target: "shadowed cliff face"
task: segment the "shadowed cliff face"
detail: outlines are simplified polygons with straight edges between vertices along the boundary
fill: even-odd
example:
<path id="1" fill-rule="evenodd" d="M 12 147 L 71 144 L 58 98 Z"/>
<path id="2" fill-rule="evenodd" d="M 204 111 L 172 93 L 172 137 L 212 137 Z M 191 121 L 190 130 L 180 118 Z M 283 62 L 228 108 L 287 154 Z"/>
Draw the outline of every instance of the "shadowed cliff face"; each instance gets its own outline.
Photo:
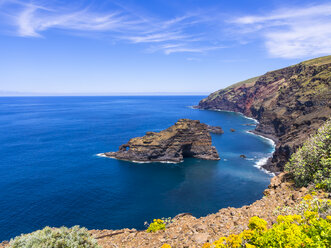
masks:
<path id="1" fill-rule="evenodd" d="M 181 119 L 176 123 L 167 129 L 160 132 L 147 132 L 145 136 L 131 139 L 128 143 L 120 146 L 118 152 L 108 152 L 104 154 L 106 156 L 124 160 L 147 162 L 181 162 L 186 157 L 191 157 L 212 160 L 218 160 L 219 156 L 215 147 L 212 146 L 211 137 L 209 133 L 210 129 L 208 125 L 201 123 L 197 120 Z"/>
<path id="2" fill-rule="evenodd" d="M 331 78 L 331 56 L 327 56 L 303 62 L 299 64 L 270 72 L 258 77 L 241 82 L 222 90 L 213 93 L 205 99 L 201 100 L 198 107 L 202 109 L 211 109 L 226 110 L 240 112 L 248 116 L 255 118 L 259 121 L 256 131 L 269 136 L 277 141 L 277 146 L 274 154 L 270 161 L 264 167 L 269 170 L 274 171 L 282 171 L 291 154 L 299 147 L 300 147 L 310 134 L 314 133 L 331 115 L 331 90 L 330 86 Z"/>

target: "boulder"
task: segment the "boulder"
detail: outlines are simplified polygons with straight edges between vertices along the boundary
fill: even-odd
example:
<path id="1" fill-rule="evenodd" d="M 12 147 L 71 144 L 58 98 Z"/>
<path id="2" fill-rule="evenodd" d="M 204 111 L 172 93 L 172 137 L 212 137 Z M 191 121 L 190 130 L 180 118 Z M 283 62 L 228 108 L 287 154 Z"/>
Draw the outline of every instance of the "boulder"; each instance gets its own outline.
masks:
<path id="1" fill-rule="evenodd" d="M 212 126 L 208 125 L 207 127 L 209 132 L 217 134 L 222 134 L 224 133 L 223 129 L 219 126 Z"/>

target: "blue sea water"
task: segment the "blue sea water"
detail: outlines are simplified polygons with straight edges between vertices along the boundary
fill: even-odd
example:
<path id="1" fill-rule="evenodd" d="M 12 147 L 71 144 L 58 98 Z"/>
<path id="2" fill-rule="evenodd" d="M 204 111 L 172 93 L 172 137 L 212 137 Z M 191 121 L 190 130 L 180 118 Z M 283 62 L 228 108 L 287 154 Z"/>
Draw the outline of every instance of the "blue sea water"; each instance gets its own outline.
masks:
<path id="1" fill-rule="evenodd" d="M 236 113 L 199 110 L 190 108 L 201 100 L 204 96 L 110 96 L 107 97 L 0 97 L 0 240 L 6 240 L 22 233 L 27 233 L 48 226 L 67 226 L 80 225 L 92 229 L 144 228 L 144 222 L 161 217 L 173 217 L 180 213 L 189 212 L 198 217 L 213 213 L 224 207 L 238 207 L 249 204 L 262 197 L 262 193 L 269 183 L 271 176 L 255 167 L 273 152 L 273 145 L 267 139 L 247 133 L 253 126 L 242 125 L 255 122 Z M 95 156 L 99 153 L 118 150 L 119 145 L 127 142 L 130 138 L 144 135 L 146 131 L 159 131 L 172 125 L 180 118 L 196 119 L 211 125 L 221 125 L 225 132 L 223 135 L 212 134 L 213 143 L 218 150 L 221 157 L 221 161 L 208 161 L 190 158 L 179 164 L 169 164 L 153 163 L 139 164 Z M 247 155 L 247 159 L 239 158 L 241 154 Z M 230 128 L 235 128 L 235 132 L 229 132 Z"/>

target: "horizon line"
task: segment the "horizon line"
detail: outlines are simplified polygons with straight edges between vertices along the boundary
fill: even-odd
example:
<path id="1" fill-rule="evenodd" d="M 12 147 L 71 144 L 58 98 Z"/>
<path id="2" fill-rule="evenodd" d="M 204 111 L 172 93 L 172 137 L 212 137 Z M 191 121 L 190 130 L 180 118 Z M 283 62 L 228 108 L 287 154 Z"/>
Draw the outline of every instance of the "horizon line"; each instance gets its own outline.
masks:
<path id="1" fill-rule="evenodd" d="M 50 93 L 42 92 L 44 93 L 26 92 L 8 92 L 0 91 L 0 97 L 28 97 L 41 96 L 50 97 L 55 96 L 53 97 L 60 96 L 160 96 L 183 95 L 191 96 L 194 95 L 208 95 L 212 93 L 210 92 L 117 92 L 99 93 L 95 92 L 91 93 L 72 93 L 74 92 L 68 93 Z"/>

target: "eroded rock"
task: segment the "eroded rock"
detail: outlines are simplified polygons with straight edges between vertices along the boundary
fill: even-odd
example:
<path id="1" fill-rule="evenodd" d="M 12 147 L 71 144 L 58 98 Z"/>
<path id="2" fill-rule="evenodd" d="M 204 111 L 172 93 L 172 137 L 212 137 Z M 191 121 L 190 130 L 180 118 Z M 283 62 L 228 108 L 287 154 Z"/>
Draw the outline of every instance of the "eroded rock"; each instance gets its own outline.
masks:
<path id="1" fill-rule="evenodd" d="M 223 129 L 219 126 L 212 126 L 208 125 L 207 127 L 209 132 L 217 134 L 222 134 L 224 133 Z"/>
<path id="2" fill-rule="evenodd" d="M 177 163 L 182 161 L 186 157 L 191 157 L 209 160 L 218 160 L 220 159 L 216 148 L 212 144 L 210 133 L 210 128 L 208 125 L 201 123 L 197 120 L 181 119 L 172 126 L 160 132 L 147 132 L 145 136 L 133 138 L 127 143 L 119 147 L 119 151 L 115 152 L 107 152 L 103 155 L 110 157 L 123 160 L 143 162 L 173 162 Z M 220 129 L 215 127 L 218 131 Z"/>

